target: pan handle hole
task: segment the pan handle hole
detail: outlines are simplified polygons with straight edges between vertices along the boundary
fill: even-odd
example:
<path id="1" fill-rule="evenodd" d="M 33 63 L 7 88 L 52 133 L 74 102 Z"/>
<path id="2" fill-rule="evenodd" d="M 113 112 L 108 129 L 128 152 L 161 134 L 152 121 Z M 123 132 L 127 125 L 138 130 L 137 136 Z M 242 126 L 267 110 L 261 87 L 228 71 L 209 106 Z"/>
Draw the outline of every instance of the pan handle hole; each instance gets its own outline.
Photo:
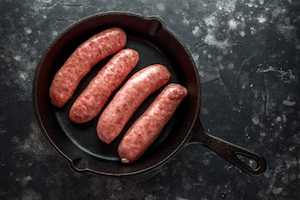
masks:
<path id="1" fill-rule="evenodd" d="M 256 170 L 259 166 L 256 160 L 253 159 L 242 154 L 237 154 L 237 156 L 236 154 L 237 158 L 247 165 L 254 170 Z"/>

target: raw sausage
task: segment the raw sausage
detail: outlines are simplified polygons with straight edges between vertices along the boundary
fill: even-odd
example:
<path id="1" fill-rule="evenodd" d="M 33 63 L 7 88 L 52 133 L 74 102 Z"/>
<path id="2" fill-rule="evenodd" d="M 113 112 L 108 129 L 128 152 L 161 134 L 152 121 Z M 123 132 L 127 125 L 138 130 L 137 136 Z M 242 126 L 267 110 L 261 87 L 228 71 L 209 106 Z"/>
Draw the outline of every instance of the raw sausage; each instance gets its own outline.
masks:
<path id="1" fill-rule="evenodd" d="M 187 94 L 186 88 L 178 84 L 170 84 L 164 88 L 164 89 L 149 107 L 136 122 L 132 125 L 123 138 L 118 148 L 118 152 L 122 163 L 130 163 L 138 159 L 154 141 L 158 136 L 163 127 L 164 127 L 171 117 L 180 103 L 184 98 Z"/>
<path id="2" fill-rule="evenodd" d="M 164 127 L 171 117 L 180 103 L 184 98 L 187 94 L 186 88 L 178 84 L 170 84 L 164 88 L 164 89 L 149 107 L 136 122 L 132 125 L 123 138 L 118 148 L 118 152 L 122 163 L 130 163 L 138 159 L 154 141 L 158 136 L 163 127 Z"/>
<path id="3" fill-rule="evenodd" d="M 82 93 L 76 100 L 72 106 L 70 110 L 69 115 L 70 120 L 76 123 L 83 123 L 89 121 L 95 117 L 101 110 L 111 94 L 112 94 L 125 79 L 130 72 L 136 65 L 139 59 L 139 55 L 138 52 L 132 49 L 124 49 L 118 53 L 103 67 L 93 79 Z"/>
<path id="4" fill-rule="evenodd" d="M 51 103 L 56 106 L 60 107 L 64 106 L 66 102 L 70 99 L 79 83 L 84 76 L 90 71 L 93 66 L 101 60 L 108 56 L 113 54 L 125 47 L 126 41 L 126 34 L 122 29 L 118 28 L 110 28 L 93 36 L 78 47 L 67 60 L 64 64 L 55 75 L 50 88 L 49 94 L 51 99 Z"/>
<path id="5" fill-rule="evenodd" d="M 133 75 L 117 93 L 112 100 L 104 110 L 99 119 L 97 126 L 97 132 L 99 139 L 108 144 L 114 140 L 120 133 L 123 128 L 135 111 L 150 94 L 157 90 L 168 82 L 170 78 L 170 73 L 165 66 L 159 64 L 155 64 L 147 67 L 139 71 Z"/>
<path id="6" fill-rule="evenodd" d="M 97 134 L 100 140 L 108 144 L 114 140 L 119 134 L 127 122 L 134 112 L 142 103 L 149 95 L 161 87 L 169 81 L 171 75 L 167 68 L 162 65 L 156 64 L 147 67 L 134 74 L 117 93 L 109 104 L 105 109 L 101 115 L 98 122 L 97 127 Z"/>
<path id="7" fill-rule="evenodd" d="M 110 96 L 113 92 L 125 79 L 129 73 L 136 65 L 139 59 L 139 54 L 135 50 L 129 49 L 124 49 L 117 54 L 99 71 L 95 78 L 91 81 L 87 87 L 82 93 L 76 100 L 72 106 L 70 110 L 69 115 L 70 120 L 76 123 L 83 123 L 89 121 L 95 117 L 99 113 Z"/>
<path id="8" fill-rule="evenodd" d="M 111 28 L 106 30 L 95 35 L 82 44 L 76 49 L 59 70 L 56 74 L 52 82 L 50 89 L 50 96 L 52 104 L 58 107 L 62 107 L 70 98 L 73 94 L 76 88 L 81 80 L 91 69 L 95 64 L 104 58 L 118 51 L 124 47 L 126 43 L 126 36 L 125 32 L 121 29 L 117 28 Z"/>

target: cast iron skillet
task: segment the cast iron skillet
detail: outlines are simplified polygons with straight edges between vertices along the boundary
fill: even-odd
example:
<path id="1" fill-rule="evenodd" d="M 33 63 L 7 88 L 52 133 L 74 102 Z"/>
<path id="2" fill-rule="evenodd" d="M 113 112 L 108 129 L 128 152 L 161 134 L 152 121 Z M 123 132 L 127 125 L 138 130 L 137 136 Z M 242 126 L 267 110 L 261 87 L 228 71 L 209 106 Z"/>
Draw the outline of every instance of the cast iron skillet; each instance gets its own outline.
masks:
<path id="1" fill-rule="evenodd" d="M 45 135 L 58 152 L 69 162 L 73 169 L 79 172 L 90 172 L 98 174 L 116 176 L 135 175 L 153 171 L 163 165 L 186 145 L 195 142 L 202 144 L 247 174 L 256 175 L 263 173 L 267 167 L 264 158 L 246 149 L 230 143 L 206 133 L 200 122 L 199 117 L 201 99 L 200 92 L 200 82 L 198 72 L 191 56 L 187 50 L 157 17 L 143 17 L 131 13 L 117 12 L 108 12 L 110 13 L 99 14 L 86 18 L 74 24 L 59 36 L 49 48 L 36 69 L 33 91 L 35 112 L 42 130 Z M 68 119 L 68 111 L 74 100 L 91 79 L 109 58 L 97 64 L 89 75 L 81 83 L 72 99 L 62 109 L 58 109 L 51 105 L 48 90 L 55 73 L 75 49 L 80 44 L 96 33 L 113 26 L 124 28 L 128 36 L 127 47 L 135 49 L 140 53 L 140 60 L 134 72 L 150 64 L 159 63 L 166 65 L 172 73 L 172 82 L 177 82 L 187 87 L 189 94 L 179 107 L 172 119 L 163 130 L 160 136 L 142 158 L 132 165 L 125 165 L 120 163 L 117 153 L 117 146 L 123 134 L 109 146 L 103 143 L 96 137 L 96 125 L 98 118 L 89 123 L 82 125 L 73 124 Z M 158 92 L 148 99 L 134 115 L 125 129 L 141 114 L 158 93 Z M 254 161 L 255 165 L 250 165 L 249 159 Z"/>

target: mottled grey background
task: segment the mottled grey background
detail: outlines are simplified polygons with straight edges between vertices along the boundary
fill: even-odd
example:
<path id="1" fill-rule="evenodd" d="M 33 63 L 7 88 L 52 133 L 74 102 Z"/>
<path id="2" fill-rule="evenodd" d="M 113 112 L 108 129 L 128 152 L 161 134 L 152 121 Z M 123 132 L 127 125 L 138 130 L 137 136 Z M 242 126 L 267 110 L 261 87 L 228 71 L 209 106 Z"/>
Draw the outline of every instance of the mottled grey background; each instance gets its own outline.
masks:
<path id="1" fill-rule="evenodd" d="M 27 0 L 23 1 L 0 0 L 0 95 L 0 199 L 38 200 L 43 199 L 137 199 L 154 200 L 158 199 L 183 200 L 253 200 L 258 199 L 269 200 L 295 200 L 300 198 L 300 115 L 299 86 L 300 42 L 299 37 L 300 17 L 300 0 L 192 0 L 188 1 L 174 0 L 136 0 L 130 1 L 102 0 Z M 33 74 L 41 55 L 50 44 L 66 27 L 83 17 L 99 12 L 115 10 L 132 11 L 146 16 L 159 15 L 165 22 L 187 46 L 197 64 L 202 81 L 203 107 L 201 116 L 205 127 L 212 133 L 225 139 L 244 146 L 264 155 L 268 162 L 268 170 L 264 175 L 257 177 L 246 176 L 208 150 L 200 146 L 192 145 L 184 150 L 155 176 L 138 184 L 132 181 L 78 174 L 70 170 L 66 162 L 59 156 L 42 136 L 33 115 L 31 94 Z"/>

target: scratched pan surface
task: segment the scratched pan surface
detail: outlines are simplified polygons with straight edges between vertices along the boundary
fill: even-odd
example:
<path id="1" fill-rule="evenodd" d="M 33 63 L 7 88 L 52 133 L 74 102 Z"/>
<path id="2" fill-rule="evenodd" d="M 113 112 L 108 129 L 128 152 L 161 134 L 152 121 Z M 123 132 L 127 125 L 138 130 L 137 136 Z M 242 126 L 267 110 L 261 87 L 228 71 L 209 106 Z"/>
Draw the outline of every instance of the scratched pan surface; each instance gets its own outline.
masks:
<path id="1" fill-rule="evenodd" d="M 99 174 L 120 176 L 123 175 L 132 175 L 148 171 L 162 165 L 184 146 L 188 139 L 199 112 L 200 104 L 200 89 L 199 80 L 196 68 L 191 57 L 183 46 L 178 41 L 173 34 L 169 32 L 159 19 L 155 18 L 145 18 L 128 13 L 124 13 L 112 12 L 86 18 L 73 25 L 64 32 L 58 38 L 49 48 L 39 65 L 36 72 L 34 90 L 34 104 L 37 116 L 44 134 L 46 135 L 51 143 L 61 155 L 69 161 L 71 166 L 78 171 L 91 172 Z M 75 124 L 69 121 L 68 114 L 70 107 L 76 98 L 82 91 L 88 83 L 105 64 L 110 57 L 98 63 L 88 75 L 80 84 L 72 98 L 63 108 L 59 109 L 51 105 L 48 91 L 52 80 L 56 72 L 75 49 L 83 42 L 93 35 L 107 28 L 116 26 L 124 29 L 128 37 L 127 48 L 132 48 L 138 51 L 140 55 L 140 60 L 136 67 L 131 74 L 141 69 L 146 66 L 157 63 L 165 64 L 172 74 L 172 82 L 176 82 L 186 86 L 189 92 L 188 96 L 182 103 L 171 120 L 162 131 L 159 137 L 139 161 L 131 165 L 125 165 L 120 163 L 117 152 L 117 147 L 123 134 L 137 117 L 144 111 L 157 95 L 160 90 L 149 97 L 142 105 L 131 119 L 121 134 L 112 144 L 108 145 L 103 143 L 97 138 L 96 131 L 96 126 L 99 116 L 90 122 L 85 124 Z"/>

